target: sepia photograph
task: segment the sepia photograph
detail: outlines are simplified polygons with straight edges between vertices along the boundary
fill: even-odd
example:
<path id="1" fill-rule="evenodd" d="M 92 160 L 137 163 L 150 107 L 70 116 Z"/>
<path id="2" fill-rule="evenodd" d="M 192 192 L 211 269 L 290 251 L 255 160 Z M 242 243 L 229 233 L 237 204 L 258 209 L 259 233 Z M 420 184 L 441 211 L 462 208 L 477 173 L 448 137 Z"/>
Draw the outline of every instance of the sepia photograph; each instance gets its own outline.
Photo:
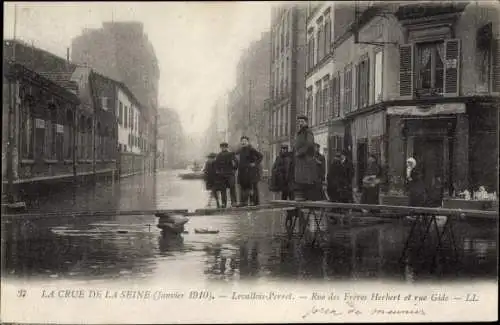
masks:
<path id="1" fill-rule="evenodd" d="M 8 1 L 3 4 L 3 68 L 1 256 L 1 318 L 4 323 L 30 324 L 247 323 L 498 321 L 498 235 L 500 92 L 500 1 L 250 1 L 166 2 L 130 1 L 20 2 Z"/>

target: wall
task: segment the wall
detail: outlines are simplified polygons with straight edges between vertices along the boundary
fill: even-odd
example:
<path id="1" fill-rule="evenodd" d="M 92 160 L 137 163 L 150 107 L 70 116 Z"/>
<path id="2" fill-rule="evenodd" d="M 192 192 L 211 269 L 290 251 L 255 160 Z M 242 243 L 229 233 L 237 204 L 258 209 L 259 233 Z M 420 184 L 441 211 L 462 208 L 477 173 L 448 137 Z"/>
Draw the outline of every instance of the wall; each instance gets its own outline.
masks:
<path id="1" fill-rule="evenodd" d="M 145 158 L 143 155 L 127 152 L 126 154 L 125 152 L 120 154 L 119 173 L 121 177 L 125 177 L 129 176 L 133 174 L 139 174 L 145 172 Z"/>
<path id="2" fill-rule="evenodd" d="M 485 2 L 481 3 L 473 2 L 466 7 L 456 24 L 455 31 L 456 35 L 455 37 L 461 39 L 461 76 L 460 87 L 462 95 L 484 94 L 489 92 L 488 83 L 481 82 L 479 70 L 479 65 L 483 59 L 478 53 L 476 47 L 476 31 L 488 22 L 493 22 L 493 38 L 500 39 L 500 17 L 500 5 L 492 2 Z"/>

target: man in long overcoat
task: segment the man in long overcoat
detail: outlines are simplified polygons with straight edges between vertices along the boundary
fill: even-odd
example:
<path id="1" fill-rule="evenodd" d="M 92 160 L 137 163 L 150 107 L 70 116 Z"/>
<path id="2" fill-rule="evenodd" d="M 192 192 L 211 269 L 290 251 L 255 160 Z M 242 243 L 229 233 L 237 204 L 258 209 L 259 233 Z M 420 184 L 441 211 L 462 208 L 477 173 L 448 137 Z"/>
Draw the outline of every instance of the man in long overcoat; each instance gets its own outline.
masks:
<path id="1" fill-rule="evenodd" d="M 230 191 L 231 205 L 235 206 L 236 204 L 235 172 L 238 168 L 238 162 L 236 158 L 235 153 L 228 150 L 229 145 L 225 141 L 219 145 L 221 150 L 217 155 L 215 159 L 216 181 L 216 187 L 221 193 L 222 207 L 225 208 L 227 207 L 227 188 Z"/>
<path id="2" fill-rule="evenodd" d="M 326 181 L 325 176 L 326 178 L 326 160 L 325 156 L 321 153 L 320 149 L 321 149 L 320 145 L 316 143 L 315 146 L 315 156 L 317 165 L 318 173 L 318 177 L 316 185 L 316 191 L 315 195 L 314 200 L 324 200 L 326 199 L 325 194 L 323 189 L 323 185 Z"/>
<path id="3" fill-rule="evenodd" d="M 291 179 L 291 169 L 292 165 L 291 161 L 293 158 L 291 154 L 288 150 L 288 145 L 282 145 L 280 152 L 275 161 L 272 167 L 271 182 L 271 190 L 274 192 L 281 192 L 281 200 L 286 200 L 292 198 L 290 185 Z"/>
<path id="4" fill-rule="evenodd" d="M 251 200 L 253 205 L 259 205 L 260 201 L 258 185 L 260 178 L 260 173 L 259 168 L 264 156 L 250 144 L 248 136 L 241 136 L 240 143 L 241 147 L 237 152 L 239 157 L 238 182 L 240 186 L 240 206 L 244 206 L 248 205 L 249 197 Z"/>
<path id="5" fill-rule="evenodd" d="M 295 182 L 296 200 L 314 200 L 315 187 L 318 177 L 318 169 L 315 157 L 315 145 L 314 136 L 308 125 L 308 117 L 301 115 L 297 117 L 298 129 L 295 141 L 294 150 L 294 176 Z"/>
<path id="6" fill-rule="evenodd" d="M 344 203 L 351 203 L 353 198 L 352 187 L 352 180 L 354 173 L 354 169 L 347 157 L 347 152 L 339 152 L 329 165 L 329 168 L 327 178 L 327 191 L 330 201 Z"/>

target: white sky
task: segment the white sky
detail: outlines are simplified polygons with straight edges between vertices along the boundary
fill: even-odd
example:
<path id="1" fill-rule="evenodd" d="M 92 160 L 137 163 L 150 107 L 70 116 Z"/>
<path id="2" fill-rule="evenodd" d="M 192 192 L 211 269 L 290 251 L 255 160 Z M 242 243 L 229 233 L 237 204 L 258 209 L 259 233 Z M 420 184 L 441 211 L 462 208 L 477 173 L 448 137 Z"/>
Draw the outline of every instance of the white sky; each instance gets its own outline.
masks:
<path id="1" fill-rule="evenodd" d="M 159 105 L 173 108 L 179 112 L 186 133 L 199 134 L 207 127 L 210 120 L 210 110 L 218 98 L 234 85 L 236 64 L 242 52 L 251 41 L 259 39 L 261 32 L 269 30 L 271 2 L 129 2 L 11 2 L 4 4 L 4 38 L 12 38 L 14 33 L 14 3 L 18 3 L 16 37 L 28 42 L 33 41 L 35 46 L 64 57 L 73 37 L 81 34 L 83 27 L 100 28 L 103 21 L 120 21 L 135 20 L 143 22 L 145 30 L 155 49 L 160 64 Z"/>

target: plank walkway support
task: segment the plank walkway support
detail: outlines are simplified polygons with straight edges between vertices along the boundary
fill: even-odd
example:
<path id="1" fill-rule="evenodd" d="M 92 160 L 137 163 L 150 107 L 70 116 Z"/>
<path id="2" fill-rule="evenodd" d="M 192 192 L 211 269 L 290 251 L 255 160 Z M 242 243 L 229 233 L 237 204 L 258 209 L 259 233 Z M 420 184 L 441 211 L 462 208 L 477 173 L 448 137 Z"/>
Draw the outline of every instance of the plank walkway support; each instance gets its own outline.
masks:
<path id="1" fill-rule="evenodd" d="M 451 209 L 419 207 L 412 207 L 381 205 L 354 204 L 348 203 L 338 203 L 323 201 L 290 201 L 276 200 L 270 202 L 283 206 L 294 206 L 295 210 L 287 212 L 286 220 L 287 238 L 292 239 L 295 229 L 295 225 L 299 222 L 298 234 L 301 240 L 304 236 L 306 231 L 309 226 L 312 217 L 317 228 L 313 233 L 312 246 L 317 242 L 318 238 L 323 232 L 321 229 L 321 222 L 328 216 L 334 216 L 337 214 L 331 212 L 338 210 L 364 210 L 369 212 L 358 214 L 361 218 L 374 216 L 383 219 L 401 219 L 409 216 L 413 216 L 410 232 L 408 233 L 399 263 L 405 263 L 409 252 L 412 248 L 412 244 L 417 244 L 416 251 L 418 255 L 425 246 L 427 240 L 432 234 L 434 229 L 436 233 L 437 243 L 432 253 L 434 262 L 438 253 L 441 249 L 447 237 L 454 253 L 455 262 L 458 260 L 458 251 L 453 228 L 453 222 L 455 218 L 480 218 L 492 220 L 498 220 L 498 212 L 489 211 Z M 440 231 L 438 221 L 438 216 L 444 216 L 446 220 Z M 419 235 L 416 234 L 416 229 L 419 230 Z M 423 233 L 420 231 L 423 227 Z"/>

